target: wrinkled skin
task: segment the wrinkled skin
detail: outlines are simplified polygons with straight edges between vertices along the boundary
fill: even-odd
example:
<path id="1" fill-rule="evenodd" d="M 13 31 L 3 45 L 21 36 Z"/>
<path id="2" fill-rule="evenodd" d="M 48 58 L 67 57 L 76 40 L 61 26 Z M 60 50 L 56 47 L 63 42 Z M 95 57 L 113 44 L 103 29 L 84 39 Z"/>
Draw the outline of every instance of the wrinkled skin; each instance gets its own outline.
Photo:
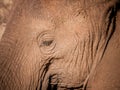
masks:
<path id="1" fill-rule="evenodd" d="M 120 24 L 119 0 L 86 0 L 88 1 L 80 0 L 17 0 L 15 4 L 5 31 L 0 43 L 0 90 L 79 90 L 83 89 L 84 90 L 119 90 L 120 84 L 120 72 L 119 68 L 120 64 L 120 34 L 120 29 L 119 22 Z"/>

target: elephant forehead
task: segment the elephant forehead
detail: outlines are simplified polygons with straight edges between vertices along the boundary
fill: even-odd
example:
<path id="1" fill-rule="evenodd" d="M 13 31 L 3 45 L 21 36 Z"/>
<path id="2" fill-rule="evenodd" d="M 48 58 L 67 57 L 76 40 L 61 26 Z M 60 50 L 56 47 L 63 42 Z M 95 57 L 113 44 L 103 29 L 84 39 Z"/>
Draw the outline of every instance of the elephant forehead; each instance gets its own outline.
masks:
<path id="1" fill-rule="evenodd" d="M 69 26 L 67 27 L 74 26 L 75 26 L 76 23 L 78 23 L 77 26 L 79 26 L 79 23 L 81 27 L 82 25 L 81 29 L 82 31 L 82 27 L 87 28 L 88 26 L 88 24 L 84 24 L 88 22 L 86 20 L 87 15 L 83 4 L 80 3 L 83 3 L 82 0 L 81 1 L 77 0 L 74 1 L 70 0 L 54 0 L 50 1 L 46 0 L 42 1 L 44 0 L 37 1 L 39 0 L 28 0 L 31 1 L 30 3 L 34 1 L 34 4 L 25 5 L 29 3 L 23 4 L 24 6 L 22 7 L 18 5 L 18 8 L 16 8 L 16 12 L 18 12 L 23 13 L 21 17 L 19 14 L 20 17 L 17 18 L 20 23 L 21 27 L 25 28 L 25 27 L 29 28 L 29 31 L 32 30 L 36 31 L 37 29 L 40 33 L 42 29 L 43 30 L 55 30 L 53 29 L 60 27 L 61 25 L 64 29 L 64 25 Z M 41 2 L 39 3 L 37 5 L 37 2 Z M 88 5 L 87 5 L 88 7 L 90 6 Z M 16 22 L 15 22 L 15 23 L 19 24 Z M 87 25 L 87 27 L 84 26 Z M 16 15 L 17 17 L 17 14 L 15 14 Z M 77 27 L 76 30 L 78 29 Z M 78 31 L 80 31 L 79 29 Z"/>
<path id="2" fill-rule="evenodd" d="M 37 19 L 29 17 L 28 18 L 27 20 L 26 17 L 23 19 L 21 20 L 26 20 L 22 23 L 20 24 L 23 24 L 23 28 L 25 25 L 25 27 L 30 28 L 30 29 L 35 31 L 35 30 L 40 32 L 50 30 L 55 30 L 59 31 L 57 30 L 64 31 L 68 31 L 66 30 L 71 31 L 76 31 L 76 30 L 80 31 L 80 30 L 84 31 L 86 30 L 82 28 L 88 28 L 89 26 L 88 22 L 87 17 L 86 17 L 84 12 L 83 11 L 80 15 L 66 18 L 63 17 L 63 19 L 61 15 L 61 17 L 56 17 L 47 19 L 43 18 L 44 19 L 36 18 Z"/>
<path id="3" fill-rule="evenodd" d="M 75 15 L 79 14 L 80 12 L 96 5 L 95 3 L 93 4 L 86 4 L 85 6 L 85 2 L 82 0 L 73 0 L 75 1 L 71 0 L 51 0 L 53 1 L 49 0 L 51 1 L 45 0 L 23 0 L 25 1 L 21 0 L 23 1 L 18 1 L 22 3 L 20 4 L 18 4 L 17 8 L 14 10 L 19 13 L 19 12 L 22 13 L 27 16 L 36 17 L 34 18 L 38 17 L 42 19 L 43 18 L 48 18 L 46 19 L 53 17 L 57 17 L 68 18 Z"/>

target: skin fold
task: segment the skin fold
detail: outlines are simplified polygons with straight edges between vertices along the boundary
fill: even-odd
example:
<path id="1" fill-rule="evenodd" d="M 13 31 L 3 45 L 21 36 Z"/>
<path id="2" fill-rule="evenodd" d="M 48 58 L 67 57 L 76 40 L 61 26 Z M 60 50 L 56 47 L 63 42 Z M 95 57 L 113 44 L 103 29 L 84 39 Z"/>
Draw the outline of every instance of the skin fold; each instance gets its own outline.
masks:
<path id="1" fill-rule="evenodd" d="M 120 21 L 120 13 L 119 9 L 120 1 L 118 0 L 58 0 L 14 0 L 14 3 L 11 14 L 4 33 L 1 39 L 0 46 L 0 90 L 119 90 L 120 85 L 120 78 L 119 80 L 120 72 L 119 68 L 120 64 L 120 45 L 119 47 L 120 41 L 120 29 L 119 25 Z"/>

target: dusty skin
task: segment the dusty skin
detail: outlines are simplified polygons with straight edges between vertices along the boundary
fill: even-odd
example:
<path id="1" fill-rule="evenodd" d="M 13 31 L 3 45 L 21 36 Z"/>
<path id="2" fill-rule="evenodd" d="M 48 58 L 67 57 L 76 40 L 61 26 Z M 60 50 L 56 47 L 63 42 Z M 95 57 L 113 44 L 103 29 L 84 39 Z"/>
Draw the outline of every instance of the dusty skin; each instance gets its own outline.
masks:
<path id="1" fill-rule="evenodd" d="M 0 44 L 0 90 L 120 90 L 120 37 L 120 0 L 14 0 L 13 2 L 14 4 L 11 12 L 9 16 L 4 34 L 2 36 Z"/>

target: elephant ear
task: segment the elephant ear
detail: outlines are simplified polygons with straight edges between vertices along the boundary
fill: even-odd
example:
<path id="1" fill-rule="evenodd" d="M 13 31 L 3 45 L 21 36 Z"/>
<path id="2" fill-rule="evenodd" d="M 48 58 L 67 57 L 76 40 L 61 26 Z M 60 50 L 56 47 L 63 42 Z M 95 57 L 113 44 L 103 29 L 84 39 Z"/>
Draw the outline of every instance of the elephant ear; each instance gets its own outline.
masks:
<path id="1" fill-rule="evenodd" d="M 116 0 L 116 2 L 115 0 L 113 4 L 113 1 L 109 1 L 107 5 L 105 6 L 107 7 L 103 15 L 103 17 L 100 25 L 101 29 L 101 33 L 100 31 L 101 35 L 101 41 L 103 42 L 99 42 L 99 45 L 101 45 L 103 49 L 99 48 L 98 49 L 99 52 L 102 52 L 100 53 L 99 54 L 100 57 L 96 58 L 95 59 L 92 66 L 90 73 L 87 77 L 84 83 L 83 88 L 86 88 L 87 84 L 89 80 L 89 79 L 93 77 L 99 64 L 101 61 L 106 50 L 107 46 L 108 45 L 111 38 L 115 31 L 116 25 L 116 17 L 117 13 L 120 9 L 120 1 L 118 0 Z"/>

